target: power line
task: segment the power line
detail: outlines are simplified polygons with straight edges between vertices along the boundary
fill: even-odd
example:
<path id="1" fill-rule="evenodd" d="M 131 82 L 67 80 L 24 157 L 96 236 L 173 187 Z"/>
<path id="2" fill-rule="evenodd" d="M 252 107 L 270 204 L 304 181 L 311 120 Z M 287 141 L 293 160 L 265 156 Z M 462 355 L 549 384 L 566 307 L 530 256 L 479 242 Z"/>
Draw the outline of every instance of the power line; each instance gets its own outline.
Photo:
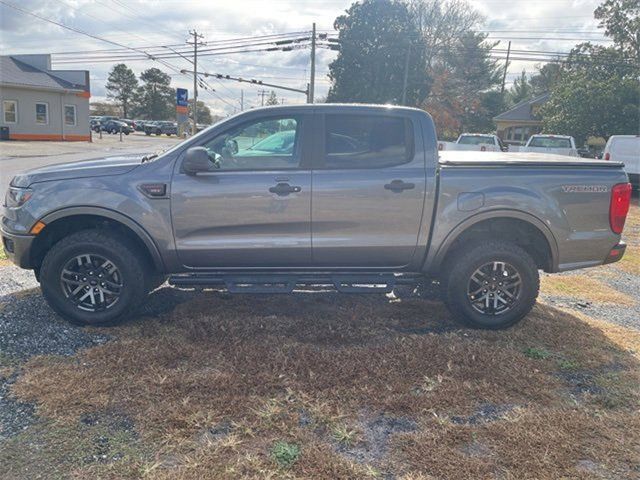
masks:
<path id="1" fill-rule="evenodd" d="M 17 6 L 4 0 L 0 0 L 0 3 L 23 13 L 60 27 L 91 38 L 118 46 L 122 48 L 134 51 L 146 56 L 148 59 L 156 61 L 177 72 L 181 71 L 178 68 L 162 60 L 158 59 L 142 50 L 134 47 L 130 47 L 111 40 L 106 39 L 101 37 L 64 24 L 40 15 Z"/>

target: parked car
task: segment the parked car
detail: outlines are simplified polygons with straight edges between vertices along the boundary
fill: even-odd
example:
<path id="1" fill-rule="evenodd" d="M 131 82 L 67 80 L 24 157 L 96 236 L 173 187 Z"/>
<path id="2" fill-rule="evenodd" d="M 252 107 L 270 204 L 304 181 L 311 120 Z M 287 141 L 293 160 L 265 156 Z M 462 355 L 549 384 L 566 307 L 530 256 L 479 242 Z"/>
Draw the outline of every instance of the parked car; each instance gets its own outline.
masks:
<path id="1" fill-rule="evenodd" d="M 438 152 L 433 119 L 423 110 L 401 107 L 318 104 L 274 107 L 244 112 L 180 143 L 159 156 L 111 158 L 45 167 L 14 176 L 7 194 L 1 234 L 8 258 L 21 267 L 34 270 L 45 298 L 56 312 L 73 322 L 93 325 L 122 320 L 141 306 L 148 293 L 168 278 L 172 285 L 223 288 L 231 292 L 288 293 L 315 285 L 343 292 L 390 292 L 396 286 L 439 280 L 446 304 L 458 320 L 473 327 L 495 329 L 514 325 L 532 309 L 539 290 L 539 270 L 558 272 L 617 262 L 626 251 L 621 236 L 630 202 L 631 188 L 621 162 L 569 159 L 496 152 Z"/>
<path id="2" fill-rule="evenodd" d="M 92 118 L 91 120 L 90 118 L 89 127 L 90 129 L 96 132 L 99 132 L 100 130 L 101 123 L 99 118 Z"/>
<path id="3" fill-rule="evenodd" d="M 604 160 L 609 161 L 614 161 L 623 162 L 625 166 L 625 170 L 629 176 L 631 183 L 638 189 L 640 189 L 640 135 L 612 135 L 606 143 L 603 155 Z"/>
<path id="4" fill-rule="evenodd" d="M 145 132 L 144 131 L 145 124 L 149 121 L 145 120 L 141 120 L 137 119 L 135 120 L 134 121 L 134 129 L 137 131 Z"/>
<path id="5" fill-rule="evenodd" d="M 120 133 L 121 130 L 127 136 L 135 130 L 125 122 L 118 120 L 109 120 L 101 125 L 102 130 L 108 133 L 115 134 Z"/>
<path id="6" fill-rule="evenodd" d="M 462 151 L 507 151 L 508 147 L 502 142 L 498 136 L 490 134 L 464 133 L 460 135 L 455 143 L 449 142 L 439 142 L 438 145 L 439 150 L 445 150 L 449 151 L 453 150 Z"/>
<path id="7" fill-rule="evenodd" d="M 576 157 L 580 156 L 576 147 L 574 138 L 570 136 L 542 134 L 537 134 L 531 136 L 524 147 L 520 147 L 517 151 L 524 152 L 531 152 L 544 153 Z"/>
<path id="8" fill-rule="evenodd" d="M 144 129 L 146 135 L 152 135 L 150 134 L 160 135 L 164 134 L 168 136 L 173 135 L 177 135 L 177 125 L 175 122 L 167 121 L 159 121 L 155 122 L 152 122 L 145 124 L 145 131 Z"/>
<path id="9" fill-rule="evenodd" d="M 135 124 L 134 120 L 128 119 L 120 119 L 118 120 L 125 123 L 129 126 L 134 130 L 135 130 Z"/>
<path id="10" fill-rule="evenodd" d="M 101 131 L 105 131 L 104 126 L 108 121 L 114 120 L 118 120 L 118 117 L 114 116 L 101 116 L 93 118 L 90 122 L 90 126 L 96 133 Z"/>

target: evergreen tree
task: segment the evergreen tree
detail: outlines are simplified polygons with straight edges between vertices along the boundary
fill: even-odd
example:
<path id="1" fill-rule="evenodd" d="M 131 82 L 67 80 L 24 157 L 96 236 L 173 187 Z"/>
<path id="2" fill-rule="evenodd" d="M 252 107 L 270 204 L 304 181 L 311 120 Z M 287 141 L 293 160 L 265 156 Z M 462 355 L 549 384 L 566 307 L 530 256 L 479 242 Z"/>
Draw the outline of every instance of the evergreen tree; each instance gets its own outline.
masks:
<path id="1" fill-rule="evenodd" d="M 520 77 L 516 78 L 512 86 L 509 91 L 509 98 L 512 104 L 517 104 L 525 100 L 532 98 L 533 94 L 533 88 L 527 76 L 525 71 L 523 70 Z"/>
<path id="2" fill-rule="evenodd" d="M 133 71 L 124 64 L 116 64 L 109 73 L 108 79 L 106 85 L 107 97 L 115 100 L 121 108 L 123 117 L 128 119 L 129 109 L 131 104 L 135 96 L 138 86 L 138 82 Z"/>
<path id="3" fill-rule="evenodd" d="M 265 105 L 270 106 L 278 105 L 279 104 L 277 96 L 275 92 L 276 91 L 271 91 L 269 96 L 267 100 L 266 101 Z"/>
<path id="4" fill-rule="evenodd" d="M 203 101 L 197 100 L 197 119 L 199 123 L 207 125 L 211 124 L 213 119 L 209 108 Z M 188 115 L 191 120 L 193 119 L 193 99 L 188 99 L 188 107 L 189 111 Z"/>
<path id="5" fill-rule="evenodd" d="M 408 69 L 406 93 L 406 105 L 419 105 L 428 93 L 430 82 L 425 69 L 425 49 L 421 36 L 405 3 L 394 0 L 362 0 L 364 1 L 352 4 L 345 14 L 335 20 L 334 27 L 339 33 L 340 50 L 338 56 L 329 66 L 332 84 L 327 98 L 327 102 L 387 103 L 400 104 L 403 98 L 405 65 L 408 56 Z"/>
<path id="6" fill-rule="evenodd" d="M 175 118 L 175 90 L 170 85 L 171 77 L 157 68 L 151 68 L 144 71 L 140 76 L 142 84 L 137 90 L 135 110 L 136 116 L 140 116 L 147 119 L 160 120 L 165 120 Z"/>

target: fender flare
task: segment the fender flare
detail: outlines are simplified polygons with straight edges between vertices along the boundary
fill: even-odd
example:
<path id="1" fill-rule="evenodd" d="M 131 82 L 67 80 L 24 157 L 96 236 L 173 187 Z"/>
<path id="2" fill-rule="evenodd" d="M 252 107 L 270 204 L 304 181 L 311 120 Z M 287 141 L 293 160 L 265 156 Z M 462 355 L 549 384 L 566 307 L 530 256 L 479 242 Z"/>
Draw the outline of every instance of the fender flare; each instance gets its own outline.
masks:
<path id="1" fill-rule="evenodd" d="M 498 218 L 508 218 L 520 220 L 528 223 L 537 228 L 545 237 L 550 248 L 551 258 L 551 272 L 557 271 L 559 256 L 557 241 L 549 227 L 537 217 L 531 214 L 517 210 L 502 209 L 482 212 L 466 219 L 450 231 L 438 249 L 428 266 L 428 270 L 436 270 L 441 266 L 443 261 L 451 246 L 459 236 L 472 226 L 483 221 Z"/>
<path id="2" fill-rule="evenodd" d="M 155 268 L 159 271 L 164 271 L 164 264 L 158 248 L 151 236 L 147 233 L 145 229 L 129 217 L 113 210 L 101 207 L 79 206 L 63 208 L 50 213 L 44 216 L 41 221 L 47 225 L 55 221 L 68 217 L 80 215 L 91 215 L 106 218 L 120 223 L 129 228 L 146 247 L 153 262 Z"/>

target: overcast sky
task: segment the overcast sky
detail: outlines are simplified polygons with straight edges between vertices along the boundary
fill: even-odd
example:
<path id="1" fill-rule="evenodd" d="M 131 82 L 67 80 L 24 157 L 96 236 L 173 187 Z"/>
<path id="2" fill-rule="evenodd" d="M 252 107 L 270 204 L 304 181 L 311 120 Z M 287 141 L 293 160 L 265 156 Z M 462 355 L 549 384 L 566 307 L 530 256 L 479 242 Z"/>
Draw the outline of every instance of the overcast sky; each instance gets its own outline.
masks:
<path id="1" fill-rule="evenodd" d="M 190 29 L 198 29 L 212 48 L 218 42 L 229 39 L 309 30 L 315 21 L 319 31 L 333 31 L 333 22 L 352 2 L 348 0 L 246 0 L 224 1 L 160 0 L 1 0 L 57 22 L 130 47 L 143 47 L 184 44 Z M 515 50 L 567 52 L 577 43 L 589 39 L 596 41 L 605 38 L 593 17 L 593 11 L 602 0 L 470 0 L 470 4 L 479 10 L 486 18 L 482 29 L 501 42 L 497 48 L 505 49 L 510 39 Z M 118 48 L 111 44 L 76 33 L 20 12 L 0 3 L 0 50 L 3 54 L 71 52 Z M 288 52 L 242 53 L 232 55 L 200 57 L 200 70 L 257 79 L 303 89 L 309 79 L 309 49 Z M 259 87 L 228 81 L 220 82 L 209 79 L 209 84 L 216 92 L 201 91 L 200 96 L 216 113 L 227 114 L 239 107 L 240 89 L 244 91 L 245 109 L 260 104 Z M 62 64 L 62 59 L 70 56 L 54 55 L 54 68 L 87 69 L 91 72 L 93 101 L 104 100 L 104 86 L 108 72 L 114 63 L 92 63 Z M 325 96 L 329 85 L 327 74 L 329 64 L 337 52 L 319 49 L 317 59 L 316 97 Z M 127 64 L 138 74 L 144 69 L 155 66 L 172 75 L 172 86 L 192 89 L 192 79 L 156 62 L 127 60 Z M 508 84 L 523 70 L 534 73 L 536 62 L 514 61 L 510 66 L 507 79 Z M 277 91 L 278 96 L 284 98 L 286 103 L 303 103 L 305 98 L 301 94 Z M 178 69 L 188 69 L 192 66 L 183 58 L 166 60 Z"/>

